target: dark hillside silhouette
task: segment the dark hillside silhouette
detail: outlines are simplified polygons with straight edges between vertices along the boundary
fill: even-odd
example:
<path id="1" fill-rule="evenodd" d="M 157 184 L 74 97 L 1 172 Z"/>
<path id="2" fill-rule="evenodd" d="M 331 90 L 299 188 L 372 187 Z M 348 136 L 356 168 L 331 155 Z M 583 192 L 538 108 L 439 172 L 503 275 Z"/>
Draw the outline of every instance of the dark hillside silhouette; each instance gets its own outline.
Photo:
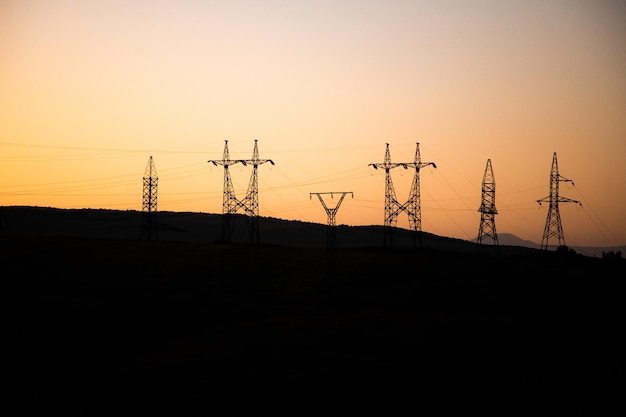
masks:
<path id="1" fill-rule="evenodd" d="M 141 212 L 133 210 L 77 209 L 61 209 L 42 207 L 5 207 L 6 211 L 11 220 L 12 230 L 15 235 L 36 236 L 60 236 L 94 238 L 139 239 L 141 232 Z M 219 242 L 221 230 L 221 215 L 217 214 L 182 212 L 159 212 L 158 217 L 159 230 L 158 239 L 162 241 L 182 241 L 204 243 Z M 299 247 L 326 247 L 327 225 L 298 221 L 291 221 L 273 218 L 263 217 L 259 220 L 260 242 L 264 244 Z M 382 225 L 362 226 L 336 225 L 337 247 L 379 247 L 383 245 L 384 233 Z M 449 250 L 475 253 L 475 242 L 438 236 L 423 231 L 423 248 Z M 231 243 L 244 243 L 249 242 L 245 215 L 233 215 L 235 224 Z M 394 247 L 412 247 L 413 243 L 410 232 L 404 229 L 397 229 L 394 238 Z M 508 252 L 521 253 L 529 251 L 525 247 L 508 248 Z"/>
<path id="2" fill-rule="evenodd" d="M 7 233 L 7 227 L 14 235 L 37 236 L 67 236 L 93 238 L 139 239 L 141 232 L 141 212 L 132 210 L 80 209 L 63 209 L 44 207 L 30 207 L 10 206 L 4 207 L 6 223 L 3 233 Z M 185 212 L 158 212 L 159 229 L 157 238 L 162 241 L 182 241 L 202 243 L 212 243 L 220 240 L 221 228 L 221 214 Z M 259 221 L 259 237 L 262 244 L 302 247 L 326 247 L 327 225 L 307 222 L 261 217 Z M 336 226 L 337 248 L 366 247 L 382 247 L 384 239 L 383 225 L 361 226 L 340 225 Z M 447 250 L 474 253 L 476 249 L 476 238 L 465 240 L 440 236 L 422 231 L 422 247 L 426 249 Z M 522 240 L 511 234 L 499 233 L 500 246 L 503 254 L 513 254 L 532 253 L 539 248 L 539 244 Z M 235 225 L 232 243 L 245 243 L 249 242 L 245 215 L 233 215 Z M 602 257 L 604 252 L 617 252 L 626 253 L 626 246 L 600 248 L 572 247 L 576 252 L 588 256 Z M 399 228 L 394 234 L 394 247 L 412 247 L 413 243 L 409 230 Z"/>
<path id="3" fill-rule="evenodd" d="M 466 251 L 363 246 L 337 248 L 337 273 L 331 282 L 325 273 L 326 251 L 323 245 L 298 246 L 177 240 L 142 241 L 136 238 L 140 224 L 137 212 L 104 212 L 101 220 L 84 222 L 82 231 L 98 237 L 83 237 L 75 227 L 94 213 L 87 211 L 60 211 L 53 225 L 34 221 L 47 216 L 35 208 L 19 212 L 8 208 L 10 222 L 15 219 L 15 233 L 0 236 L 3 378 L 7 383 L 2 404 L 29 415 L 56 412 L 66 415 L 382 415 L 476 412 L 498 415 L 605 415 L 623 410 L 626 339 L 623 331 L 626 260 L 593 258 L 570 253 L 536 251 L 489 256 Z M 171 234 L 203 236 L 208 228 L 219 236 L 218 221 L 211 225 L 211 216 L 199 216 L 207 222 L 199 227 L 192 213 L 167 214 L 158 218 L 182 230 Z M 265 234 L 280 233 L 279 223 L 264 218 Z M 298 235 L 315 226 L 295 223 Z M 309 239 L 324 242 L 324 229 Z M 119 235 L 115 238 L 99 235 L 105 231 Z M 302 238 L 286 233 L 281 239 Z"/>

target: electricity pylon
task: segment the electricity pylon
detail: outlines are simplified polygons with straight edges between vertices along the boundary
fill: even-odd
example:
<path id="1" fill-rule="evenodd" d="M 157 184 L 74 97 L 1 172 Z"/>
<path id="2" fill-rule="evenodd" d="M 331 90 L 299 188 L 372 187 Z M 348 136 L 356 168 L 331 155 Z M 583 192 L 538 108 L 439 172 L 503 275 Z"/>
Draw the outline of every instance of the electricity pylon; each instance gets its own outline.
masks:
<path id="1" fill-rule="evenodd" d="M 252 159 L 239 161 L 245 166 L 252 165 L 253 169 L 249 183 L 246 195 L 242 202 L 244 210 L 248 214 L 247 221 L 250 243 L 260 243 L 259 224 L 259 213 L 258 190 L 258 166 L 268 162 L 272 165 L 275 163 L 270 159 L 260 159 L 259 156 L 257 140 L 254 140 L 254 146 Z"/>
<path id="2" fill-rule="evenodd" d="M 368 165 L 376 169 L 381 168 L 385 169 L 385 203 L 384 226 L 384 246 L 392 246 L 394 231 L 397 224 L 397 219 L 400 212 L 405 211 L 409 217 L 409 223 L 414 247 L 416 246 L 418 237 L 420 248 L 422 245 L 422 236 L 420 196 L 420 169 L 429 165 L 436 167 L 435 163 L 432 162 L 422 163 L 419 148 L 419 141 L 416 145 L 415 157 L 413 162 L 393 163 L 391 161 L 388 142 L 386 146 L 385 158 L 383 163 L 372 163 Z M 390 170 L 397 167 L 402 167 L 407 170 L 410 167 L 415 169 L 412 185 L 407 203 L 402 204 L 398 202 L 392 180 Z"/>
<path id="3" fill-rule="evenodd" d="M 489 237 L 491 238 L 497 254 L 499 251 L 498 240 L 496 230 L 495 219 L 495 215 L 498 214 L 495 203 L 495 180 L 492 167 L 491 160 L 488 158 L 483 178 L 482 187 L 482 195 L 480 208 L 478 210 L 481 214 L 479 230 L 477 240 L 477 246 L 479 253 L 484 238 Z"/>
<path id="4" fill-rule="evenodd" d="M 150 157 L 143 178 L 142 218 L 140 240 L 158 240 L 157 206 L 158 178 L 152 155 Z"/>
<path id="5" fill-rule="evenodd" d="M 225 143 L 223 160 L 209 160 L 208 162 L 216 166 L 221 164 L 224 168 L 223 202 L 221 240 L 229 242 L 231 240 L 234 229 L 234 216 L 240 208 L 243 210 L 247 216 L 248 228 L 250 243 L 260 243 L 259 226 L 258 178 L 258 166 L 267 162 L 275 165 L 271 159 L 259 159 L 257 139 L 254 142 L 254 147 L 252 159 L 244 160 L 231 160 L 229 155 L 228 146 L 228 142 L 226 139 Z M 245 165 L 252 165 L 253 169 L 246 195 L 243 200 L 237 199 L 230 174 L 229 167 L 238 163 Z"/>
<path id="6" fill-rule="evenodd" d="M 554 151 L 550 179 L 550 195 L 536 201 L 540 204 L 545 201 L 549 201 L 549 207 L 541 245 L 541 249 L 548 250 L 548 243 L 550 238 L 555 237 L 558 241 L 558 247 L 565 246 L 565 239 L 560 216 L 559 207 L 559 202 L 573 202 L 583 206 L 579 201 L 559 196 L 559 182 L 569 182 L 574 185 L 573 181 L 559 175 L 557 160 L 557 155 Z"/>
<path id="7" fill-rule="evenodd" d="M 225 140 L 224 152 L 223 153 L 223 160 L 209 160 L 209 162 L 216 166 L 220 165 L 224 167 L 223 203 L 222 214 L 221 241 L 230 242 L 234 228 L 234 215 L 237 211 L 237 207 L 239 203 L 235 195 L 234 189 L 229 169 L 230 166 L 239 163 L 240 161 L 230 159 L 228 147 L 228 140 Z"/>
<path id="8" fill-rule="evenodd" d="M 342 202 L 347 194 L 350 194 L 353 198 L 353 192 L 324 192 L 320 193 L 310 193 L 310 198 L 315 194 L 320 201 L 327 214 L 328 219 L 327 228 L 327 241 L 326 246 L 328 259 L 327 270 L 327 275 L 330 277 L 334 276 L 336 268 L 336 214 Z M 329 194 L 333 199 L 335 194 L 342 194 L 335 207 L 328 207 L 321 196 L 324 194 Z"/>

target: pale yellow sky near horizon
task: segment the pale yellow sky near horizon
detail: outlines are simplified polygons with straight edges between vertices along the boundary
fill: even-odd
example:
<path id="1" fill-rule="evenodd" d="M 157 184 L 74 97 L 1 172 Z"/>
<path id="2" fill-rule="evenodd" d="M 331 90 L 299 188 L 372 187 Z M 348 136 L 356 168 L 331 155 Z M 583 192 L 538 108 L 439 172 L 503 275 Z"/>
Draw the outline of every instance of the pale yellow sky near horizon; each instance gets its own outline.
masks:
<path id="1" fill-rule="evenodd" d="M 312 192 L 353 192 L 342 203 L 336 215 L 337 224 L 359 225 L 384 224 L 385 175 L 368 164 L 384 162 L 385 144 L 389 143 L 392 162 L 412 162 L 418 141 L 422 161 L 437 164 L 421 171 L 421 219 L 424 232 L 471 240 L 477 236 L 480 223 L 481 186 L 487 160 L 491 159 L 496 183 L 496 229 L 540 244 L 549 205 L 536 203 L 549 195 L 552 158 L 556 151 L 560 175 L 574 182 L 560 182 L 560 196 L 582 203 L 561 203 L 559 209 L 567 246 L 626 246 L 626 1 L 466 1 L 454 0 L 432 1 L 156 1 L 0 0 L 0 206 L 20 205 L 141 210 L 144 171 L 151 155 L 159 177 L 158 210 L 222 213 L 223 169 L 206 162 L 221 159 L 226 139 L 232 159 L 250 159 L 257 139 L 260 158 L 275 161 L 258 168 L 260 216 L 325 223 L 328 216 Z M 406 202 L 414 171 L 397 168 L 391 171 L 398 201 Z M 237 197 L 244 198 L 253 169 L 238 165 L 230 169 Z M 408 215 L 400 212 L 397 226 L 408 228 Z M 338 201 L 325 197 L 331 208 Z"/>

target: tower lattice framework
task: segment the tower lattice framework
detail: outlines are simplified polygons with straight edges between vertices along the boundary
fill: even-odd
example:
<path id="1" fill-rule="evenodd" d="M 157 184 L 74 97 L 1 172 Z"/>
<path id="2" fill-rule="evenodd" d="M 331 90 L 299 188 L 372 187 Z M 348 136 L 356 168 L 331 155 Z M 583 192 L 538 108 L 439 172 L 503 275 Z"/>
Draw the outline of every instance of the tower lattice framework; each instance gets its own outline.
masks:
<path id="1" fill-rule="evenodd" d="M 565 239 L 559 209 L 559 203 L 564 202 L 573 202 L 583 206 L 579 201 L 559 196 L 559 182 L 569 182 L 574 185 L 573 181 L 561 176 L 559 173 L 557 159 L 557 153 L 554 151 L 550 176 L 550 195 L 536 201 L 541 205 L 542 202 L 549 202 L 549 207 L 541 244 L 541 249 L 547 250 L 549 245 L 549 240 L 555 237 L 558 241 L 558 247 L 565 246 Z"/>
<path id="2" fill-rule="evenodd" d="M 231 241 L 234 230 L 235 215 L 241 209 L 247 216 L 247 223 L 250 243 L 260 243 L 259 224 L 258 176 L 258 166 L 268 162 L 274 165 L 273 161 L 269 159 L 260 159 L 258 151 L 258 141 L 254 140 L 254 146 L 252 158 L 247 160 L 234 160 L 230 159 L 228 147 L 228 141 L 226 140 L 222 160 L 209 160 L 210 163 L 224 167 L 223 203 L 221 237 L 222 241 Z M 229 166 L 239 163 L 245 166 L 252 165 L 253 169 L 245 197 L 240 201 L 236 196 L 230 173 Z"/>
<path id="3" fill-rule="evenodd" d="M 152 155 L 150 156 L 143 178 L 142 218 L 140 240 L 158 240 L 157 198 L 158 184 L 158 178 Z"/>
<path id="4" fill-rule="evenodd" d="M 371 163 L 369 165 L 376 169 L 381 168 L 385 169 L 385 203 L 384 226 L 384 246 L 393 246 L 393 239 L 399 213 L 404 211 L 408 214 L 413 246 L 417 246 L 418 239 L 420 247 L 422 246 L 422 239 L 420 184 L 420 169 L 430 165 L 436 168 L 435 162 L 421 162 L 419 142 L 416 145 L 415 157 L 413 162 L 392 163 L 388 143 L 386 145 L 385 158 L 383 163 Z M 397 167 L 412 168 L 415 170 L 411 188 L 407 202 L 403 204 L 397 200 L 395 191 L 391 175 L 391 170 Z"/>
<path id="5" fill-rule="evenodd" d="M 495 222 L 495 215 L 498 214 L 495 203 L 495 197 L 496 187 L 491 160 L 488 158 L 483 178 L 481 204 L 478 210 L 481 214 L 479 230 L 477 240 L 477 247 L 480 252 L 484 239 L 491 238 L 493 244 L 496 249 L 497 254 L 499 246 Z"/>
<path id="6" fill-rule="evenodd" d="M 316 195 L 321 203 L 327 214 L 328 219 L 327 222 L 327 236 L 326 240 L 327 260 L 327 275 L 330 277 L 334 276 L 336 269 L 336 257 L 337 259 L 336 248 L 337 244 L 336 237 L 336 214 L 342 202 L 347 194 L 350 194 L 353 198 L 353 192 L 322 192 L 320 193 L 310 193 L 310 199 L 314 195 Z M 335 207 L 329 207 L 324 200 L 322 196 L 323 194 L 330 195 L 333 199 L 335 194 L 341 195 Z"/>

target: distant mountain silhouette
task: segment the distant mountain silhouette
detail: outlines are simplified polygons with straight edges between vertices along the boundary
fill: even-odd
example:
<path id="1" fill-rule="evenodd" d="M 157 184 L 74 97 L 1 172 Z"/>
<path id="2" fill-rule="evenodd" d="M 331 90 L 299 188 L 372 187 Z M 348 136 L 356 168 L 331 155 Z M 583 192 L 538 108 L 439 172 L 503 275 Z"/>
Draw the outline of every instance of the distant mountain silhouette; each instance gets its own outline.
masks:
<path id="1" fill-rule="evenodd" d="M 140 239 L 142 211 L 134 210 L 87 209 L 63 209 L 48 207 L 18 206 L 6 206 L 4 210 L 3 221 L 8 226 L 2 229 L 2 233 L 11 233 L 17 235 L 66 236 L 96 238 Z M 208 243 L 220 241 L 222 214 L 190 212 L 175 212 L 163 211 L 157 212 L 158 240 L 200 242 Z M 286 220 L 269 217 L 260 217 L 259 222 L 260 244 L 312 248 L 326 246 L 328 225 L 294 220 Z M 384 242 L 384 229 L 383 225 L 358 226 L 336 225 L 337 248 L 382 247 Z M 421 247 L 429 249 L 446 250 L 461 252 L 473 252 L 477 251 L 476 238 L 471 241 L 435 235 L 424 231 L 421 235 Z M 503 233 L 498 235 L 501 252 L 509 253 L 522 253 L 539 250 L 540 245 L 508 233 Z M 237 243 L 249 243 L 249 238 L 245 215 L 234 215 L 235 228 L 231 241 Z M 413 247 L 413 240 L 410 230 L 398 228 L 394 230 L 393 247 Z M 610 250 L 626 252 L 626 246 L 615 248 L 572 248 L 582 255 L 602 257 L 602 252 Z M 493 247 L 488 240 L 483 246 L 485 251 Z"/>
<path id="2" fill-rule="evenodd" d="M 529 240 L 524 240 L 513 234 L 507 233 L 498 233 L 498 240 L 501 245 L 517 246 L 521 246 L 538 249 L 539 249 L 541 245 Z"/>
<path id="3" fill-rule="evenodd" d="M 593 257 L 602 257 L 605 252 L 616 252 L 620 251 L 622 254 L 626 254 L 626 246 L 600 247 L 577 246 L 565 244 L 569 248 L 582 255 Z M 513 234 L 507 233 L 498 233 L 498 240 L 500 245 L 509 246 L 518 246 L 536 249 L 540 249 L 541 245 L 532 241 L 522 239 Z M 486 243 L 490 243 L 489 239 Z M 473 241 L 476 241 L 476 237 Z"/>

